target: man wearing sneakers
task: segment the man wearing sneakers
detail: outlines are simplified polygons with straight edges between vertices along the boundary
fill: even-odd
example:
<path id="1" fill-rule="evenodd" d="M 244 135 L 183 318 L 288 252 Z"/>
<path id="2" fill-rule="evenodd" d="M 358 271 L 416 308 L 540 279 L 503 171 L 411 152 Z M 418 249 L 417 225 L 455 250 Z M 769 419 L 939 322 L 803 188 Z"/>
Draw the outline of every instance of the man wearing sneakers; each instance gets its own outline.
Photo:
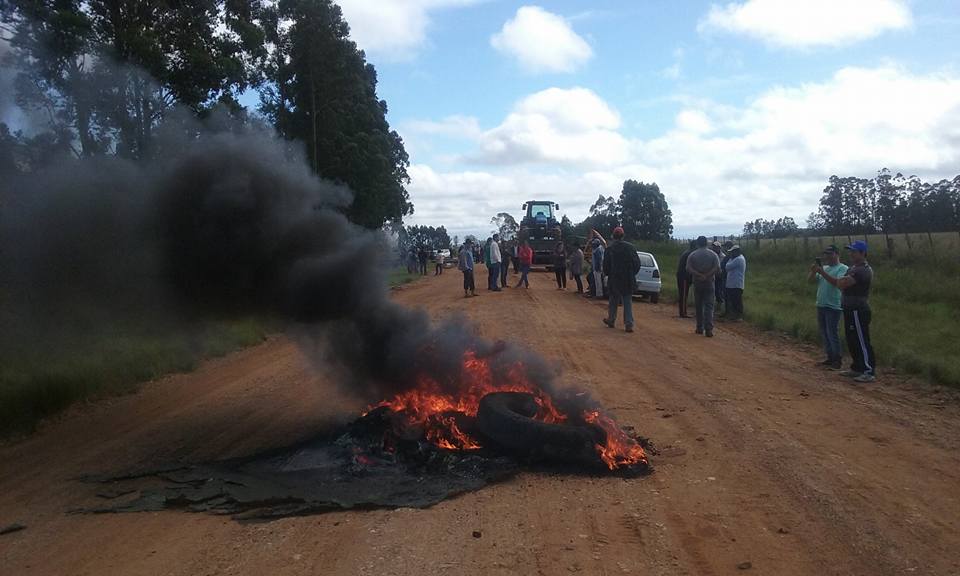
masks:
<path id="1" fill-rule="evenodd" d="M 858 240 L 847 246 L 850 258 L 850 266 L 843 276 L 832 276 L 821 266 L 817 266 L 817 272 L 829 283 L 842 291 L 841 302 L 843 310 L 845 332 L 848 348 L 853 360 L 851 369 L 841 373 L 863 383 L 875 381 L 875 359 L 870 337 L 871 310 L 869 304 L 869 297 L 873 276 L 872 269 L 866 260 L 867 250 L 866 242 Z"/>
<path id="2" fill-rule="evenodd" d="M 836 278 L 844 277 L 849 267 L 839 261 L 839 249 L 834 245 L 829 245 L 824 250 L 818 262 L 812 265 L 808 277 L 808 282 L 817 284 L 816 305 L 819 331 L 826 355 L 826 359 L 820 364 L 835 370 L 841 369 L 842 355 L 842 345 L 839 333 L 839 325 L 844 312 L 841 303 L 841 291 L 818 273 L 818 266 L 822 266 L 829 276 Z"/>

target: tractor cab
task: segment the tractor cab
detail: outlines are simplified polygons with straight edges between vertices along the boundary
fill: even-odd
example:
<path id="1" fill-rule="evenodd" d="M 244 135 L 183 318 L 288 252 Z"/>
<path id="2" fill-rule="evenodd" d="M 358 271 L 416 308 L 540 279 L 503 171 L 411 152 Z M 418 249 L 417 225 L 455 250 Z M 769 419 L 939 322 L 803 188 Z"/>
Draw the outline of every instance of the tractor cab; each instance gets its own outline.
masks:
<path id="1" fill-rule="evenodd" d="M 556 215 L 559 208 L 558 204 L 548 201 L 530 201 L 523 204 L 524 216 L 520 226 L 539 233 L 534 236 L 539 237 L 546 233 L 560 227 Z"/>

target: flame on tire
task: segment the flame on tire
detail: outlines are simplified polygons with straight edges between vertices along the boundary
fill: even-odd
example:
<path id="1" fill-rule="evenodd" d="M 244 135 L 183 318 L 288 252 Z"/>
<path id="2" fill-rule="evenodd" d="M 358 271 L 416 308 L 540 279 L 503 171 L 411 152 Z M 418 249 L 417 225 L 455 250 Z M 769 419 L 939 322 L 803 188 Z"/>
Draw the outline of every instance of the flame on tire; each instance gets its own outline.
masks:
<path id="1" fill-rule="evenodd" d="M 585 410 L 574 415 L 562 412 L 548 393 L 531 382 L 521 361 L 514 364 L 500 380 L 495 379 L 489 363 L 471 350 L 464 353 L 458 381 L 452 386 L 443 386 L 428 375 L 419 376 L 417 387 L 402 392 L 369 408 L 370 410 L 385 407 L 399 415 L 407 426 L 422 428 L 427 440 L 441 449 L 462 451 L 483 448 L 481 440 L 464 431 L 456 417 L 476 418 L 481 398 L 493 392 L 521 392 L 533 395 L 538 406 L 534 419 L 550 424 L 583 423 L 597 426 L 604 431 L 606 442 L 595 446 L 599 459 L 611 470 L 647 461 L 645 452 L 636 440 L 627 435 L 614 420 L 597 409 Z"/>

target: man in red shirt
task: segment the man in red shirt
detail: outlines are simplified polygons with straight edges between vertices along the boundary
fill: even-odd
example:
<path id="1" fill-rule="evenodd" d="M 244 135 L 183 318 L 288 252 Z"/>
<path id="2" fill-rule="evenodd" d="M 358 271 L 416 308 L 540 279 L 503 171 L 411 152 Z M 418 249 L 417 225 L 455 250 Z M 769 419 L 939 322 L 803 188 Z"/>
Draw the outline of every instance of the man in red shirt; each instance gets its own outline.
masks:
<path id="1" fill-rule="evenodd" d="M 517 287 L 523 285 L 527 288 L 529 288 L 528 274 L 533 260 L 533 251 L 528 242 L 525 239 L 518 250 L 518 258 L 520 263 L 521 275 L 520 281 L 518 282 Z"/>

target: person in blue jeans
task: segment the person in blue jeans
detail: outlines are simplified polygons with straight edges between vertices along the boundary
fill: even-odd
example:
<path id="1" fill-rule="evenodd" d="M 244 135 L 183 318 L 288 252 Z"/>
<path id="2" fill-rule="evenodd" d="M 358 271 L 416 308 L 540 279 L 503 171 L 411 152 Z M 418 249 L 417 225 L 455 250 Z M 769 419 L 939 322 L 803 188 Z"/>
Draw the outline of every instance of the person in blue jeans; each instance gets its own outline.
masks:
<path id="1" fill-rule="evenodd" d="M 533 260 L 533 252 L 527 240 L 524 240 L 518 250 L 518 257 L 520 265 L 521 277 L 517 284 L 518 289 L 522 284 L 525 288 L 529 288 L 528 274 Z"/>
<path id="2" fill-rule="evenodd" d="M 622 305 L 624 309 L 624 318 L 625 332 L 634 332 L 634 318 L 632 312 L 632 298 L 636 283 L 636 276 L 640 269 L 640 259 L 636 249 L 633 245 L 623 240 L 625 231 L 620 227 L 616 227 L 613 231 L 613 242 L 605 249 L 602 264 L 603 275 L 608 277 L 608 317 L 602 320 L 610 328 L 615 327 L 618 306 Z"/>
<path id="3" fill-rule="evenodd" d="M 839 325 L 843 316 L 843 311 L 841 303 L 841 290 L 827 281 L 818 271 L 818 266 L 816 262 L 811 268 L 808 277 L 808 282 L 817 284 L 816 304 L 819 332 L 827 358 L 820 364 L 834 370 L 841 370 L 843 350 L 839 332 Z M 838 247 L 834 245 L 828 245 L 824 250 L 821 256 L 821 263 L 824 269 L 831 277 L 838 278 L 844 276 L 848 270 L 848 266 L 840 262 L 840 255 Z"/>
<path id="4" fill-rule="evenodd" d="M 487 264 L 489 277 L 488 281 L 489 285 L 488 288 L 492 291 L 501 291 L 498 283 L 500 276 L 500 268 L 502 256 L 499 244 L 500 239 L 499 234 L 494 234 L 488 246 Z"/>
<path id="5" fill-rule="evenodd" d="M 836 278 L 819 266 L 817 271 L 827 282 L 841 290 L 841 304 L 843 308 L 844 323 L 846 342 L 852 361 L 850 369 L 840 373 L 859 383 L 870 383 L 876 381 L 876 358 L 870 335 L 870 327 L 872 319 L 872 312 L 869 301 L 873 277 L 873 271 L 867 260 L 867 242 L 858 239 L 846 247 L 849 254 L 850 264 L 845 274 Z"/>

